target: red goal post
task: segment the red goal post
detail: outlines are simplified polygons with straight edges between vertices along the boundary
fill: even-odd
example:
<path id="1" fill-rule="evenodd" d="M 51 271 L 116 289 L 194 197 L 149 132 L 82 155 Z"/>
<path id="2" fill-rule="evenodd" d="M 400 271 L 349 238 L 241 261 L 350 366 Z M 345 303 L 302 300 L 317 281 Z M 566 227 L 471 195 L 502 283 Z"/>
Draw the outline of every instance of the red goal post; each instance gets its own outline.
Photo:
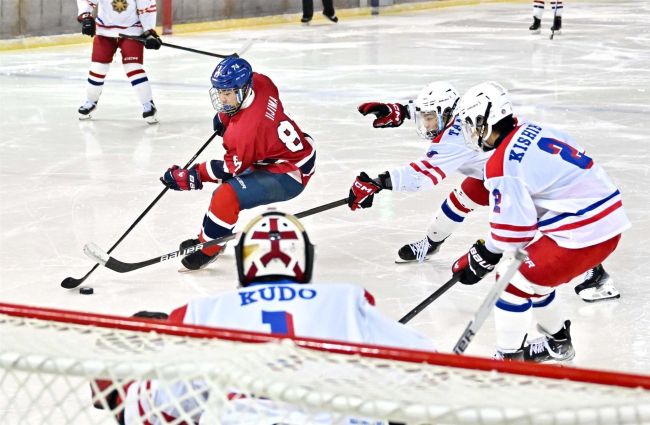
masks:
<path id="1" fill-rule="evenodd" d="M 187 423 L 259 424 L 276 422 L 301 424 L 348 423 L 346 418 L 365 418 L 410 424 L 650 424 L 650 376 L 514 362 L 505 362 L 482 358 L 301 338 L 286 340 L 273 335 L 194 326 L 177 326 L 155 321 L 0 303 L 0 415 L 2 423 L 93 424 L 114 423 L 113 411 L 94 409 L 93 402 L 102 402 L 102 396 L 115 389 L 124 398 L 122 387 L 125 382 L 153 380 L 167 390 L 181 383 L 188 386 L 201 383 L 201 391 L 192 402 L 196 405 L 192 411 L 182 412 L 183 399 L 155 406 L 153 414 L 172 409 Z M 91 397 L 90 383 L 98 379 L 110 380 L 115 385 Z"/>

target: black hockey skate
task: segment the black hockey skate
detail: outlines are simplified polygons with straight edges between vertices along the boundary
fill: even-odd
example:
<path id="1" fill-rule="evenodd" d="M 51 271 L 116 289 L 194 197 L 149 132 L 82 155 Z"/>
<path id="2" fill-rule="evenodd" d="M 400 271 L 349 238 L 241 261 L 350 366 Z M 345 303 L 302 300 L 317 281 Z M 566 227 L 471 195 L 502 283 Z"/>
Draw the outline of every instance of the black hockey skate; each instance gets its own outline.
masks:
<path id="1" fill-rule="evenodd" d="M 324 13 L 323 11 L 323 15 L 332 22 L 335 23 L 337 23 L 339 19 L 338 18 L 335 14 L 334 14 L 330 16 Z"/>
<path id="2" fill-rule="evenodd" d="M 97 102 L 90 101 L 86 101 L 84 104 L 79 107 L 78 111 L 80 120 L 87 120 L 93 117 L 90 115 L 92 111 L 96 110 L 97 106 Z"/>
<path id="3" fill-rule="evenodd" d="M 532 24 L 529 28 L 529 29 L 533 34 L 537 34 L 541 32 L 541 19 L 534 17 L 534 20 Z"/>
<path id="4" fill-rule="evenodd" d="M 498 351 L 493 358 L 511 361 L 527 361 L 539 363 L 549 361 L 556 361 L 556 362 L 572 360 L 575 356 L 575 352 L 571 341 L 570 330 L 570 321 L 566 320 L 562 329 L 553 335 L 548 334 L 545 330 L 538 325 L 538 329 L 544 336 L 533 340 L 518 350 L 511 352 Z"/>
<path id="5" fill-rule="evenodd" d="M 583 282 L 574 287 L 575 291 L 585 302 L 592 302 L 609 299 L 615 299 L 620 298 L 620 293 L 613 285 L 613 279 L 611 279 L 609 274 L 605 271 L 603 266 L 600 263 L 599 265 L 590 270 L 585 274 Z"/>
<path id="6" fill-rule="evenodd" d="M 143 112 L 142 116 L 148 124 L 155 124 L 159 122 L 156 115 L 157 113 L 157 109 L 153 101 L 151 101 L 144 104 L 143 105 Z"/>
<path id="7" fill-rule="evenodd" d="M 200 250 L 199 250 L 185 256 L 181 261 L 184 268 L 179 270 L 181 272 L 194 271 L 202 269 L 215 261 L 218 255 L 210 256 L 204 253 Z M 180 244 L 179 249 L 184 250 L 200 243 L 200 239 L 188 239 Z"/>
<path id="8" fill-rule="evenodd" d="M 551 31 L 555 34 L 561 34 L 562 22 L 562 17 L 560 16 L 555 16 L 553 22 L 553 26 L 552 24 Z"/>
<path id="9" fill-rule="evenodd" d="M 437 242 L 432 241 L 427 235 L 424 239 L 402 246 L 398 251 L 398 255 L 394 262 L 397 263 L 422 262 L 429 259 L 433 255 L 438 252 L 444 240 Z"/>

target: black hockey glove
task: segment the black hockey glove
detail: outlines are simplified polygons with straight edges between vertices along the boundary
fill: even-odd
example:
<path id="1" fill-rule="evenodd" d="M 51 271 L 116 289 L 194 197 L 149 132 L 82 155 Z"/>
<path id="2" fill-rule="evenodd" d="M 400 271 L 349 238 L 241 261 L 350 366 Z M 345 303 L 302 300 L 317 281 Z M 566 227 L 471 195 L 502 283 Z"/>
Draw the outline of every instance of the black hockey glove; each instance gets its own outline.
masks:
<path id="1" fill-rule="evenodd" d="M 459 277 L 459 282 L 467 285 L 471 285 L 477 283 L 487 274 L 493 270 L 502 257 L 502 254 L 497 254 L 490 251 L 486 248 L 483 240 L 479 240 L 470 248 L 469 252 L 457 260 L 452 267 L 452 272 Z"/>
<path id="2" fill-rule="evenodd" d="M 159 50 L 162 45 L 162 41 L 154 29 L 145 31 L 142 35 L 144 42 L 144 47 L 147 49 L 152 49 Z"/>
<path id="3" fill-rule="evenodd" d="M 86 14 L 79 15 L 77 19 L 81 24 L 81 33 L 92 37 L 96 34 L 96 25 L 94 19 L 90 13 L 84 13 Z"/>
<path id="4" fill-rule="evenodd" d="M 225 126 L 222 121 L 220 115 L 220 113 L 216 113 L 213 119 L 213 131 L 215 131 L 216 132 L 218 136 L 223 137 L 223 134 L 224 136 L 226 130 Z"/>

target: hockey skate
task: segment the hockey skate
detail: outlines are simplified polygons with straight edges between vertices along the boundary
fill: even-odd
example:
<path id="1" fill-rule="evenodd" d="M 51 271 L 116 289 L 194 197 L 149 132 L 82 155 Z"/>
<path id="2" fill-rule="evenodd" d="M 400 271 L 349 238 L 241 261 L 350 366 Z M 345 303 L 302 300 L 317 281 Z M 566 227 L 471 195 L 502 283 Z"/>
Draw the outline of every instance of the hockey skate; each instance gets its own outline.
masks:
<path id="1" fill-rule="evenodd" d="M 600 264 L 585 274 L 583 282 L 574 287 L 575 291 L 585 302 L 593 302 L 601 300 L 620 298 L 620 293 L 613 285 L 613 279 L 611 279 L 609 274 L 605 271 L 603 266 Z"/>
<path id="2" fill-rule="evenodd" d="M 538 325 L 538 329 L 543 335 L 543 336 L 530 341 L 519 349 L 514 351 L 506 351 L 498 350 L 494 356 L 495 359 L 510 361 L 526 361 L 539 363 L 543 362 L 552 361 L 560 362 L 572 360 L 575 356 L 575 352 L 571 341 L 570 330 L 570 321 L 566 320 L 562 329 L 555 334 L 551 335 Z"/>
<path id="3" fill-rule="evenodd" d="M 394 262 L 397 263 L 422 262 L 429 259 L 430 257 L 438 252 L 444 240 L 437 242 L 432 241 L 427 235 L 424 239 L 402 246 L 398 251 L 398 255 Z"/>
<path id="4" fill-rule="evenodd" d="M 562 23 L 562 17 L 560 16 L 555 16 L 554 19 L 553 24 L 551 28 L 552 33 L 556 35 L 563 34 L 561 33 Z"/>
<path id="5" fill-rule="evenodd" d="M 529 28 L 529 29 L 531 32 L 531 34 L 539 34 L 541 31 L 541 19 L 534 17 L 534 20 L 532 24 Z"/>
<path id="6" fill-rule="evenodd" d="M 79 116 L 79 120 L 87 120 L 92 118 L 91 113 L 92 111 L 96 110 L 97 106 L 97 102 L 95 102 L 87 100 L 84 104 L 80 106 L 78 110 Z"/>
<path id="7" fill-rule="evenodd" d="M 159 122 L 157 118 L 157 109 L 153 101 L 151 101 L 143 104 L 143 112 L 142 116 L 148 124 L 155 124 Z"/>
<path id="8" fill-rule="evenodd" d="M 330 15 L 325 14 L 325 12 L 323 12 L 323 15 L 329 20 L 334 23 L 338 23 L 338 17 L 334 14 L 330 16 Z"/>
<path id="9" fill-rule="evenodd" d="M 186 272 L 199 270 L 204 268 L 216 260 L 218 253 L 211 257 L 200 250 L 187 254 L 181 261 L 183 267 L 179 269 L 179 272 Z M 188 239 L 180 244 L 179 249 L 184 250 L 200 243 L 200 239 Z"/>

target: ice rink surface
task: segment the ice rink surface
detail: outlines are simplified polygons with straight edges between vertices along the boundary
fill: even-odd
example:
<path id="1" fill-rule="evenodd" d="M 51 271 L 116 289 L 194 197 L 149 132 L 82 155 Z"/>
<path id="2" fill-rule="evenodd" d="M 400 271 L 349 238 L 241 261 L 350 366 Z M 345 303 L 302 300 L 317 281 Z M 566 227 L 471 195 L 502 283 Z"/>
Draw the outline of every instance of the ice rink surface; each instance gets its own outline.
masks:
<path id="1" fill-rule="evenodd" d="M 310 26 L 291 24 L 248 30 L 191 34 L 164 38 L 168 42 L 216 52 L 232 52 L 253 41 L 245 56 L 256 70 L 275 79 L 285 108 L 302 129 L 316 139 L 318 150 L 317 172 L 302 196 L 276 207 L 296 213 L 344 197 L 358 172 L 364 170 L 373 175 L 417 158 L 427 149 L 409 122 L 398 129 L 374 129 L 355 109 L 363 101 L 407 101 L 431 80 L 449 79 L 462 91 L 479 82 L 495 78 L 510 90 L 518 115 L 569 131 L 606 170 L 619 187 L 633 228 L 624 235 L 621 245 L 605 264 L 623 298 L 589 305 L 573 294 L 574 282 L 559 289 L 559 298 L 572 322 L 577 366 L 647 373 L 650 368 L 649 260 L 650 150 L 647 121 L 650 111 L 650 4 L 646 1 L 570 2 L 565 9 L 563 34 L 549 41 L 551 14 L 547 9 L 541 35 L 529 35 L 530 4 L 490 4 L 343 20 L 335 26 L 319 19 Z M 184 165 L 211 135 L 212 108 L 208 94 L 210 75 L 217 62 L 207 57 L 168 48 L 146 52 L 145 64 L 159 111 L 160 125 L 149 126 L 141 118 L 141 109 L 117 59 L 108 75 L 98 110 L 90 122 L 78 122 L 76 110 L 84 99 L 91 44 L 0 53 L 0 227 L 0 301 L 126 315 L 145 309 L 168 311 L 191 298 L 236 288 L 233 248 L 208 269 L 190 274 L 178 274 L 179 261 L 170 261 L 122 275 L 101 267 L 84 283 L 96 289 L 92 297 L 59 287 L 65 276 L 81 277 L 94 265 L 81 250 L 90 240 L 107 250 L 163 188 L 158 179 L 171 164 Z M 303 220 L 317 248 L 315 281 L 360 283 L 376 296 L 378 307 L 397 320 L 448 279 L 452 262 L 487 231 L 487 210 L 475 212 L 429 263 L 396 266 L 393 261 L 399 246 L 421 238 L 433 212 L 461 177 L 454 175 L 433 191 L 413 194 L 379 193 L 372 209 L 353 213 L 343 206 Z M 135 263 L 176 249 L 179 242 L 197 234 L 210 198 L 210 188 L 195 192 L 168 192 L 113 253 L 119 259 Z M 491 277 L 472 287 L 457 285 L 408 324 L 432 337 L 442 352 L 450 350 L 494 281 Z M 468 354 L 492 356 L 495 328 L 491 317 L 469 347 Z M 219 138 L 200 156 L 199 161 L 222 157 Z M 239 228 L 264 208 L 242 212 Z"/>

